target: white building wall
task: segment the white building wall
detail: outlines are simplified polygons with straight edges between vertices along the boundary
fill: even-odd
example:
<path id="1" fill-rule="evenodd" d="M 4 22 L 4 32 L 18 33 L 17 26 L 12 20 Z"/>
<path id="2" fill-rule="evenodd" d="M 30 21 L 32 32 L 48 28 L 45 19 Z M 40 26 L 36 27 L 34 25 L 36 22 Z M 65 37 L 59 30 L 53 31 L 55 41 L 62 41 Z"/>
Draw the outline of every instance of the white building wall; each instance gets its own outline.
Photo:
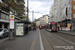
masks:
<path id="1" fill-rule="evenodd" d="M 51 7 L 50 11 L 49 22 L 55 21 L 54 20 L 54 3 Z"/>
<path id="2" fill-rule="evenodd" d="M 59 21 L 62 21 L 66 19 L 71 19 L 71 3 L 73 2 L 71 0 L 67 0 L 67 1 L 66 0 L 54 0 L 55 2 L 54 3 L 53 6 L 52 6 L 53 10 L 51 9 L 52 11 L 51 12 L 52 12 L 52 15 L 54 16 L 53 21 L 59 22 Z M 67 12 L 68 11 L 67 15 L 68 14 L 68 16 L 66 16 L 66 8 L 68 8 Z M 52 12 L 53 11 L 53 12 Z"/>
<path id="3" fill-rule="evenodd" d="M 44 20 L 45 18 L 45 24 L 49 23 L 48 22 L 48 16 L 50 15 L 45 15 Z"/>
<path id="4" fill-rule="evenodd" d="M 44 16 L 40 18 L 40 25 L 44 25 L 48 23 L 48 16 L 46 15 L 42 15 Z"/>
<path id="5" fill-rule="evenodd" d="M 45 25 L 45 20 L 42 16 L 40 19 L 40 25 Z"/>
<path id="6" fill-rule="evenodd" d="M 66 19 L 71 19 L 71 0 L 66 0 L 68 1 L 64 0 L 61 0 L 60 4 L 61 8 L 61 19 L 62 21 Z M 67 12 L 68 16 L 66 16 L 66 7 L 67 9 L 68 14 Z"/>
<path id="7" fill-rule="evenodd" d="M 40 21 L 37 21 L 35 22 L 37 27 L 39 27 L 40 23 Z"/>

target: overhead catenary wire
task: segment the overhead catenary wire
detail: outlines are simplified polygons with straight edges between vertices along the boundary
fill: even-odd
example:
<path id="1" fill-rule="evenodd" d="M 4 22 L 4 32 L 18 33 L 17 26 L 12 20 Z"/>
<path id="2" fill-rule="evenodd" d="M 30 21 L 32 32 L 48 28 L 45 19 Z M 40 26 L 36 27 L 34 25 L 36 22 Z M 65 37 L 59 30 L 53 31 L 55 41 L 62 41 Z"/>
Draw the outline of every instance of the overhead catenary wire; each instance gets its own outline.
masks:
<path id="1" fill-rule="evenodd" d="M 43 14 L 45 13 L 40 13 L 39 11 L 37 12 L 34 11 L 34 13 Z M 30 11 L 28 12 L 32 13 L 32 11 Z"/>
<path id="2" fill-rule="evenodd" d="M 48 0 L 45 10 L 46 12 L 49 2 L 49 0 Z"/>

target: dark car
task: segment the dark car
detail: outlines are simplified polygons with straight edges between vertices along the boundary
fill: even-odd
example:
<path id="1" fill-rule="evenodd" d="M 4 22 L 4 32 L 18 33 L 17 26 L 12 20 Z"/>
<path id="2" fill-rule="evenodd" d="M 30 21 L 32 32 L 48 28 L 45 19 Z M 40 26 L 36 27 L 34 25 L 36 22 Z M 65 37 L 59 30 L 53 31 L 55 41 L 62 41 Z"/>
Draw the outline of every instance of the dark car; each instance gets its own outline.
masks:
<path id="1" fill-rule="evenodd" d="M 9 31 L 8 30 L 4 28 L 5 29 L 0 28 L 0 37 L 4 38 L 4 37 L 9 35 Z"/>

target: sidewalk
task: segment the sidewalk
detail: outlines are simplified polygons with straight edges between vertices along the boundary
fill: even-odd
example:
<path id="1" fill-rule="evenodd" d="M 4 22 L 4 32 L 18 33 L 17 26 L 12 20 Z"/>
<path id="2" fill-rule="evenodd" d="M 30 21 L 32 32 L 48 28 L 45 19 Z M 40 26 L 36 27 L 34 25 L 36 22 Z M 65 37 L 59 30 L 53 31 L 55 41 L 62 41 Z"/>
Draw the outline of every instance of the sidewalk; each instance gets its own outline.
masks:
<path id="1" fill-rule="evenodd" d="M 61 30 L 57 31 L 60 32 L 68 34 L 75 35 L 75 31 L 64 31 L 62 30 L 60 31 Z"/>
<path id="2" fill-rule="evenodd" d="M 40 46 L 39 33 L 39 29 L 35 30 L 37 31 L 31 31 L 26 35 L 22 37 L 16 37 L 15 40 L 6 40 L 2 42 L 0 42 L 0 50 L 40 50 Z"/>

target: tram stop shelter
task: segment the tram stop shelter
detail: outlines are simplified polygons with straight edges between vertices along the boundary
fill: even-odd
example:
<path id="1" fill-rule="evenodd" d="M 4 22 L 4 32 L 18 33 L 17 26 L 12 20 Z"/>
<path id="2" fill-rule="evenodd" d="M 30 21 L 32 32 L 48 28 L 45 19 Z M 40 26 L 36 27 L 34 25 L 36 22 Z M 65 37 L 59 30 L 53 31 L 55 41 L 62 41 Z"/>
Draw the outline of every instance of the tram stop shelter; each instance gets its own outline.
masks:
<path id="1" fill-rule="evenodd" d="M 18 21 L 17 23 L 16 21 L 15 28 L 16 26 L 15 30 L 16 29 L 15 33 L 16 31 L 16 36 L 24 36 L 26 33 L 25 27 L 27 27 L 24 25 L 31 24 L 30 22 L 26 21 Z"/>

